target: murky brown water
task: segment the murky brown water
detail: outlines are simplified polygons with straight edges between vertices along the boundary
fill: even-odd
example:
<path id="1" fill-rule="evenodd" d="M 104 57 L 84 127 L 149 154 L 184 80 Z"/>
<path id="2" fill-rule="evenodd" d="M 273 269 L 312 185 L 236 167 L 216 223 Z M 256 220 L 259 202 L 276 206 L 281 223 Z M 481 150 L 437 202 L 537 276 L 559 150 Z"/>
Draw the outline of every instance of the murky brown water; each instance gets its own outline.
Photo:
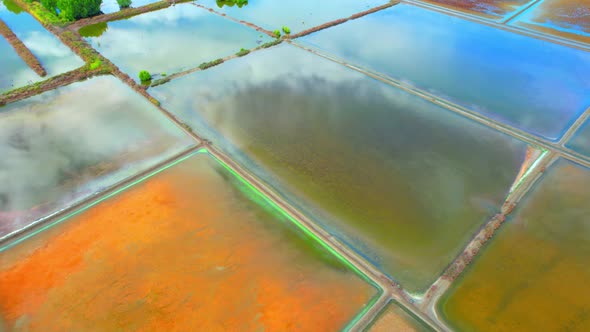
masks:
<path id="1" fill-rule="evenodd" d="M 488 245 L 464 275 L 441 303 L 442 311 L 448 320 L 459 330 L 474 331 L 590 331 L 590 305 L 588 301 L 590 272 L 588 261 L 590 254 L 590 206 L 588 202 L 590 198 L 590 171 L 561 160 L 548 173 L 540 185 L 536 188 Z"/>
<path id="2" fill-rule="evenodd" d="M 426 288 L 463 247 L 479 226 L 498 211 L 525 157 L 526 145 L 435 106 L 423 100 L 289 45 L 282 45 L 267 51 L 261 51 L 208 70 L 184 77 L 150 90 L 163 104 L 200 134 L 210 139 L 266 181 L 305 208 L 330 231 L 340 236 L 413 292 Z"/>
<path id="3" fill-rule="evenodd" d="M 586 43 L 590 43 L 590 0 L 545 0 L 529 10 L 518 19 L 514 24 L 542 32 L 559 36 L 565 38 Z"/>

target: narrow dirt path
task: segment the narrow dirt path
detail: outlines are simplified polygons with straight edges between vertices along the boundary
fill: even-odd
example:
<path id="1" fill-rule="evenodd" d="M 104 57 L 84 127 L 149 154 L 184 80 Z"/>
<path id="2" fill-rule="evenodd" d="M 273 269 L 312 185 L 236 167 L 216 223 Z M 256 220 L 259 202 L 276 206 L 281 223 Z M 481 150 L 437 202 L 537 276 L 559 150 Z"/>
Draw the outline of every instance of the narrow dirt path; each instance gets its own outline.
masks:
<path id="1" fill-rule="evenodd" d="M 26 46 L 13 32 L 5 23 L 5 22 L 0 19 L 0 34 L 9 42 L 16 52 L 30 68 L 36 72 L 39 76 L 43 77 L 47 75 L 46 71 L 40 62 L 37 58 Z"/>

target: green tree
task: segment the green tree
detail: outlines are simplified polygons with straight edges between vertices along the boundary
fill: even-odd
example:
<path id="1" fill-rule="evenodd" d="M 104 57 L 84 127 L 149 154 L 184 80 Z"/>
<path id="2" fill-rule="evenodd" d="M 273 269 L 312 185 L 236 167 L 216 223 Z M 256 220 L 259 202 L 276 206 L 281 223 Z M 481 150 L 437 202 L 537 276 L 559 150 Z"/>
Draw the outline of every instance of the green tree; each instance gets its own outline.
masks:
<path id="1" fill-rule="evenodd" d="M 122 9 L 130 7 L 130 6 L 132 2 L 131 0 L 117 0 L 117 4 L 118 3 L 120 8 Z"/>
<path id="2" fill-rule="evenodd" d="M 89 17 L 94 16 L 100 13 L 100 6 L 103 0 L 57 0 L 57 7 L 60 11 L 60 16 L 70 21 Z M 44 0 L 47 1 L 53 1 L 51 0 Z"/>
<path id="3" fill-rule="evenodd" d="M 3 0 L 4 6 L 11 12 L 17 14 L 23 12 L 23 9 L 18 5 L 11 0 Z"/>
<path id="4" fill-rule="evenodd" d="M 57 0 L 40 0 L 40 3 L 48 10 L 55 14 L 57 11 Z"/>
<path id="5" fill-rule="evenodd" d="M 248 0 L 217 0 L 216 2 L 218 7 L 221 8 L 224 6 L 233 7 L 235 4 L 239 8 L 243 7 L 244 5 L 248 5 Z"/>

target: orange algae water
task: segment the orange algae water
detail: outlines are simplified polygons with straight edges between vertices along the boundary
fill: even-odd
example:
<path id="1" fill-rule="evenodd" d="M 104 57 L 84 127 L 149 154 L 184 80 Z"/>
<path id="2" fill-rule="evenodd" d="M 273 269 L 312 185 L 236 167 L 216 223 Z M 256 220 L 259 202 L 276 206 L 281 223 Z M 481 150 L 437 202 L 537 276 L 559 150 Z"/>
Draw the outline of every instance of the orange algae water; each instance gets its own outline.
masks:
<path id="1" fill-rule="evenodd" d="M 482 252 L 479 257 L 441 302 L 441 309 L 445 317 L 457 330 L 468 331 L 590 331 L 590 265 L 587 260 L 590 255 L 590 206 L 588 202 L 590 198 L 590 171 L 562 160 L 552 168 L 512 217 L 500 232 Z"/>
<path id="2" fill-rule="evenodd" d="M 390 303 L 376 319 L 367 332 L 419 332 L 432 331 L 415 318 L 405 311 L 395 303 Z"/>
<path id="3" fill-rule="evenodd" d="M 200 153 L 72 218 L 0 254 L 0 312 L 7 328 L 17 331 L 187 331 L 191 330 L 214 331 L 325 331 L 341 329 L 357 314 L 376 292 L 374 288 L 295 229 L 293 225 L 214 160 Z"/>

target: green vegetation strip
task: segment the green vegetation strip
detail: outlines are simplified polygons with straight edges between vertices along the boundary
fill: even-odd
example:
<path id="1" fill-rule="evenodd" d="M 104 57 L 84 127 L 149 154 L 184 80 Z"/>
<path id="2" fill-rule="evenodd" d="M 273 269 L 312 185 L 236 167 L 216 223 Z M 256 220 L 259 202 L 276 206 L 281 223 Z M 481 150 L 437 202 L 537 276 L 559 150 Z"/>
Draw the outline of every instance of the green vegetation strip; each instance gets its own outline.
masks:
<path id="1" fill-rule="evenodd" d="M 15 89 L 11 90 L 0 95 L 0 107 L 10 103 L 14 102 L 64 86 L 96 76 L 109 74 L 109 69 L 100 65 L 101 64 L 94 63 L 89 66 L 85 66 L 50 78 L 39 82 Z M 90 69 L 93 67 L 97 67 L 94 69 Z"/>
<path id="2" fill-rule="evenodd" d="M 150 87 L 155 87 L 167 83 L 172 80 L 192 73 L 201 70 L 205 70 L 237 57 L 245 56 L 253 52 L 264 49 L 281 44 L 283 40 L 278 39 L 268 42 L 250 50 L 242 49 L 234 55 L 225 58 L 203 63 L 197 67 L 180 72 L 169 75 L 161 75 L 166 77 L 151 81 Z"/>
<path id="3" fill-rule="evenodd" d="M 220 58 L 212 61 L 203 63 L 199 65 L 199 69 L 204 70 L 218 65 L 223 63 L 224 61 L 224 60 Z"/>

